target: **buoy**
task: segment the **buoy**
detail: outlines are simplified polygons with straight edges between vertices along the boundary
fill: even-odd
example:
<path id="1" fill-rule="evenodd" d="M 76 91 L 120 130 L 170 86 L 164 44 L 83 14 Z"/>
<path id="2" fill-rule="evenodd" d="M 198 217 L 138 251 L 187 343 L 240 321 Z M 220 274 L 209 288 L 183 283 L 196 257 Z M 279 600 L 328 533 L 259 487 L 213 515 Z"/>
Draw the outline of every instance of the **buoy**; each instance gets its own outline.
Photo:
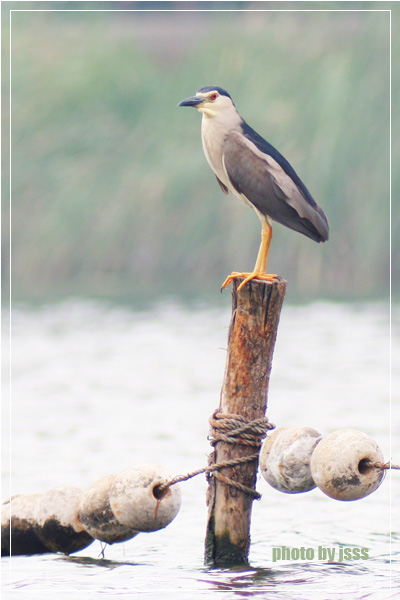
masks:
<path id="1" fill-rule="evenodd" d="M 82 490 L 76 487 L 70 486 L 64 486 L 47 492 L 42 495 L 36 504 L 34 514 L 35 523 L 34 527 L 37 536 L 48 549 L 54 552 L 62 552 L 66 554 L 79 551 L 88 546 L 93 542 L 93 537 L 87 533 L 78 518 L 78 510 L 79 504 L 82 494 Z"/>
<path id="2" fill-rule="evenodd" d="M 264 479 L 274 488 L 282 492 L 291 494 L 305 492 L 317 487 L 311 475 L 310 466 L 311 457 L 315 448 L 322 438 L 319 432 L 309 427 L 293 426 L 285 426 L 275 430 L 272 434 L 268 435 L 261 449 L 259 466 Z"/>
<path id="3" fill-rule="evenodd" d="M 163 467 L 153 464 L 140 464 L 131 466 L 120 473 L 112 483 L 110 491 L 110 503 L 113 513 L 120 523 L 138 531 L 147 532 L 154 531 L 164 528 L 174 519 L 178 512 L 181 504 L 181 495 L 179 487 L 174 484 L 160 494 L 159 486 L 168 482 L 173 478 Z"/>
<path id="4" fill-rule="evenodd" d="M 14 496 L 2 503 L 1 528 L 1 556 L 41 554 L 51 552 L 37 536 L 36 532 L 34 515 L 36 507 L 43 494 L 35 493 L 34 494 L 18 495 Z"/>
<path id="5" fill-rule="evenodd" d="M 380 449 L 374 440 L 363 432 L 350 428 L 337 430 L 326 437 L 318 444 L 311 458 L 311 472 L 316 485 L 328 496 L 337 500 L 350 501 L 363 498 L 370 494 L 378 488 L 384 476 L 384 471 L 373 466 L 369 463 L 383 462 L 384 458 Z"/>
<path id="6" fill-rule="evenodd" d="M 136 536 L 139 532 L 134 530 L 130 527 L 122 524 L 115 516 L 111 509 L 109 495 L 111 486 L 116 478 L 116 474 L 111 474 L 96 481 L 83 492 L 79 505 L 78 518 L 86 530 L 92 537 L 110 544 L 125 541 Z"/>

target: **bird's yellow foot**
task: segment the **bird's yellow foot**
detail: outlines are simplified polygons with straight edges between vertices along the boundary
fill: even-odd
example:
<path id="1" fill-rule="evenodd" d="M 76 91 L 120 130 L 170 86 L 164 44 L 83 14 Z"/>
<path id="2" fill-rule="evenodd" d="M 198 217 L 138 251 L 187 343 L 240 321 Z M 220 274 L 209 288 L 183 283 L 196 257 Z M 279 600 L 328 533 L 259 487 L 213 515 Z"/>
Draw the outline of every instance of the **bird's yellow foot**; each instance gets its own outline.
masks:
<path id="1" fill-rule="evenodd" d="M 222 285 L 221 291 L 227 286 L 235 279 L 241 277 L 245 277 L 244 281 L 239 285 L 238 290 L 239 292 L 243 288 L 245 284 L 253 279 L 258 279 L 266 281 L 272 281 L 279 277 L 279 275 L 275 274 L 260 273 L 258 272 L 248 273 L 232 272 L 226 279 Z"/>

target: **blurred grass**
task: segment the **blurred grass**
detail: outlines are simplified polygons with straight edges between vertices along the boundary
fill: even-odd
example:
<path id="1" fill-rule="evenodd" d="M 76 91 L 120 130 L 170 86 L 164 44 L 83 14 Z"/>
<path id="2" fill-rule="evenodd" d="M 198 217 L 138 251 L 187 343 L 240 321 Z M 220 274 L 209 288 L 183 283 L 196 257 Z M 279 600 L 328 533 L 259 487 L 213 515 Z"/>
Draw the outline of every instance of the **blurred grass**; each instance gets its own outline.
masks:
<path id="1" fill-rule="evenodd" d="M 12 20 L 12 293 L 14 300 L 39 301 L 73 295 L 138 300 L 167 295 L 199 297 L 216 294 L 223 279 L 232 270 L 252 270 L 258 249 L 260 228 L 257 216 L 236 198 L 223 196 L 203 156 L 200 138 L 200 116 L 192 109 L 177 109 L 177 103 L 203 85 L 216 84 L 229 89 L 242 116 L 287 157 L 327 214 L 331 229 L 331 241 L 321 246 L 278 225 L 274 229 L 269 268 L 289 280 L 288 298 L 373 298 L 388 294 L 389 268 L 389 55 L 388 14 L 383 12 L 189 13 L 13 12 Z M 393 227 L 393 249 L 399 246 L 399 227 Z M 398 178 L 393 180 L 393 198 L 399 196 Z M 7 35 L 3 36 L 3 52 L 7 52 Z M 399 164 L 398 145 L 392 163 Z M 2 236 L 7 251 L 7 226 Z M 8 194 L 5 179 L 2 198 Z"/>

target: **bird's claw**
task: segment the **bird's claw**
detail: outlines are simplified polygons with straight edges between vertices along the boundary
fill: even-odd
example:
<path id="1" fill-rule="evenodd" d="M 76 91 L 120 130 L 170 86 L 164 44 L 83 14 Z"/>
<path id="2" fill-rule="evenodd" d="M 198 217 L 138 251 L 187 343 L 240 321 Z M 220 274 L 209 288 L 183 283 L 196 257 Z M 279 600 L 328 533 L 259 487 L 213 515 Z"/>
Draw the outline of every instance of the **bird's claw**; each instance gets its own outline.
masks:
<path id="1" fill-rule="evenodd" d="M 226 279 L 222 285 L 221 291 L 231 283 L 235 279 L 241 277 L 245 278 L 243 282 L 239 285 L 238 290 L 239 292 L 245 285 L 245 284 L 254 279 L 257 279 L 265 281 L 273 281 L 276 279 L 280 279 L 280 276 L 276 274 L 259 273 L 259 272 L 248 273 L 232 272 Z"/>

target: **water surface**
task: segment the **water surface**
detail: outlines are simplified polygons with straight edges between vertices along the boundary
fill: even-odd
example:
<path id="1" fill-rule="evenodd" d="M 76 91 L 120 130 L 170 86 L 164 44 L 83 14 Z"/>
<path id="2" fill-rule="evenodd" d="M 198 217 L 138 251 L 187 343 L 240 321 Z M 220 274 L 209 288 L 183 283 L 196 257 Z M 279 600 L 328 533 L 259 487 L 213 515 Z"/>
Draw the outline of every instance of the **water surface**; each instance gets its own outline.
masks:
<path id="1" fill-rule="evenodd" d="M 72 301 L 40 308 L 15 307 L 12 312 L 11 363 L 11 412 L 3 395 L 3 500 L 11 494 L 42 492 L 65 484 L 85 487 L 98 478 L 138 462 L 155 462 L 166 466 L 174 476 L 205 466 L 210 448 L 207 441 L 208 418 L 218 405 L 225 361 L 230 308 L 184 307 L 167 301 L 141 312 L 111 305 Z M 342 503 L 329 499 L 318 490 L 291 496 L 274 491 L 261 477 L 257 486 L 263 498 L 253 506 L 250 568 L 214 571 L 203 566 L 203 550 L 207 510 L 205 504 L 206 483 L 203 474 L 181 485 L 183 507 L 173 523 L 161 532 L 139 535 L 128 542 L 105 547 L 103 559 L 99 542 L 72 556 L 50 555 L 2 559 L 4 598 L 66 598 L 129 597 L 190 599 L 212 594 L 214 598 L 342 598 L 346 592 L 353 600 L 396 598 L 399 582 L 399 527 L 400 473 L 389 473 L 377 491 L 361 501 Z M 343 427 L 355 427 L 373 436 L 386 456 L 400 462 L 398 393 L 400 388 L 400 362 L 399 307 L 394 308 L 392 326 L 392 404 L 390 400 L 390 325 L 388 307 L 383 304 L 356 305 L 317 303 L 305 306 L 284 306 L 282 313 L 271 376 L 268 416 L 277 426 L 297 424 L 314 427 L 324 435 Z M 329 563 L 317 557 L 318 546 L 338 549 L 343 546 L 368 548 L 369 559 Z M 313 548 L 315 560 L 289 560 L 272 562 L 273 547 Z M 5 365 L 5 384 L 9 371 Z"/>

